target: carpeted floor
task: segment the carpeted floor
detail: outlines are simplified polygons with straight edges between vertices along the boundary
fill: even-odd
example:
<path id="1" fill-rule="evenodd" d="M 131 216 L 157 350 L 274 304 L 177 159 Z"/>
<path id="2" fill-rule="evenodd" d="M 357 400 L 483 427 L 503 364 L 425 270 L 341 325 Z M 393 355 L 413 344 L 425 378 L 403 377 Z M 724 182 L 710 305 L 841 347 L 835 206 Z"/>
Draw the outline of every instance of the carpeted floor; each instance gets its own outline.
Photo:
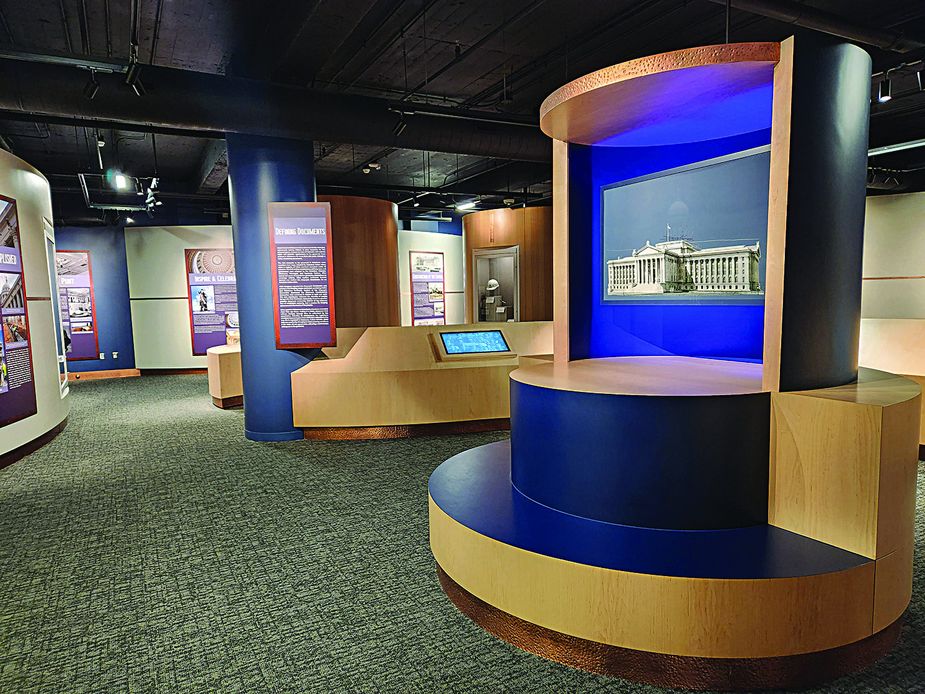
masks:
<path id="1" fill-rule="evenodd" d="M 427 540 L 426 479 L 433 468 L 456 451 L 501 438 L 502 434 L 425 438 L 397 442 L 256 444 L 242 438 L 242 412 L 216 410 L 209 401 L 205 376 L 164 376 L 76 384 L 72 389 L 72 412 L 68 429 L 44 449 L 0 472 L 0 692 L 435 692 L 650 692 L 658 690 L 572 670 L 527 654 L 493 638 L 459 614 L 438 588 Z M 915 592 L 899 648 L 869 671 L 834 682 L 825 692 L 925 692 L 925 578 L 923 502 L 919 497 Z"/>

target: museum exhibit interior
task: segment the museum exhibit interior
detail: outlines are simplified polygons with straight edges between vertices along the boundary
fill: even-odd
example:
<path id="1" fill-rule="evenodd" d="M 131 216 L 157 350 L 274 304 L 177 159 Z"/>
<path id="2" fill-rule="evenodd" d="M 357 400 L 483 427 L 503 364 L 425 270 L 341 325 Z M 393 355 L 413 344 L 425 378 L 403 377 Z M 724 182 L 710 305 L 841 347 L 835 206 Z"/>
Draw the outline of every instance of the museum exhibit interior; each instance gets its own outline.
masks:
<path id="1" fill-rule="evenodd" d="M 209 0 L 16 0 L 0 3 L 0 557 L 0 692 L 344 691 L 409 692 L 925 691 L 925 6 L 903 0 L 644 0 L 576 4 L 565 0 L 283 0 L 269 4 Z"/>

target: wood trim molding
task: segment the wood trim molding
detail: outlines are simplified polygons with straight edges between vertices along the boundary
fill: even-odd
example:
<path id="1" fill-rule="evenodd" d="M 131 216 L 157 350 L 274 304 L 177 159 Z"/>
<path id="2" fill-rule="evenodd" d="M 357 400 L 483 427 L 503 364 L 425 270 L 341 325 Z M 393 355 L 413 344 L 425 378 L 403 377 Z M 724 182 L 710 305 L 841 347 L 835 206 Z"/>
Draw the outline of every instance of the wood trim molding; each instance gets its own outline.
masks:
<path id="1" fill-rule="evenodd" d="M 102 370 L 96 371 L 68 372 L 68 382 L 78 381 L 95 380 L 137 377 L 141 376 L 140 369 L 120 369 L 118 370 Z"/>
<path id="2" fill-rule="evenodd" d="M 763 389 L 774 392 L 779 390 L 780 379 L 783 302 L 790 158 L 790 145 L 794 40 L 791 36 L 780 45 L 780 60 L 774 70 L 774 83 L 771 138 L 766 275 L 763 360 Z"/>
<path id="3" fill-rule="evenodd" d="M 570 334 L 569 311 L 570 300 L 569 285 L 569 147 L 567 142 L 553 139 L 553 310 L 553 353 L 555 362 L 567 363 L 570 358 Z"/>

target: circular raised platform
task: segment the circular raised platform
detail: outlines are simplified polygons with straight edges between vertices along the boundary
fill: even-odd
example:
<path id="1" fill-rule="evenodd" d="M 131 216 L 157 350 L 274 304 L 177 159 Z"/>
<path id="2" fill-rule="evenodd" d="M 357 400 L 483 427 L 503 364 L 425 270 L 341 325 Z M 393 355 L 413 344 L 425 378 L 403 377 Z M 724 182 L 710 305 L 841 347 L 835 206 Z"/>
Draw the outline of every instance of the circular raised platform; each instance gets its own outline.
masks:
<path id="1" fill-rule="evenodd" d="M 761 364 L 678 357 L 625 357 L 542 364 L 514 371 L 511 376 L 512 481 L 520 492 L 542 504 L 576 515 L 626 525 L 687 530 L 727 528 L 762 524 L 767 522 L 770 394 L 761 390 Z"/>
<path id="2" fill-rule="evenodd" d="M 429 485 L 431 545 L 446 592 L 463 611 L 493 633 L 524 649 L 577 667 L 663 685 L 696 688 L 730 688 L 803 686 L 864 667 L 888 650 L 898 633 L 894 625 L 874 632 L 871 622 L 875 566 L 871 559 L 768 525 L 713 531 L 679 531 L 629 527 L 582 518 L 552 509 L 521 495 L 510 483 L 510 454 L 506 441 L 463 452 L 445 462 L 432 474 Z"/>
<path id="3" fill-rule="evenodd" d="M 770 128 L 773 70 L 780 57 L 780 43 L 743 43 L 696 47 L 637 59 L 599 70 L 568 83 L 548 96 L 539 109 L 542 132 L 557 140 L 588 145 L 623 146 L 668 145 L 717 139 Z"/>

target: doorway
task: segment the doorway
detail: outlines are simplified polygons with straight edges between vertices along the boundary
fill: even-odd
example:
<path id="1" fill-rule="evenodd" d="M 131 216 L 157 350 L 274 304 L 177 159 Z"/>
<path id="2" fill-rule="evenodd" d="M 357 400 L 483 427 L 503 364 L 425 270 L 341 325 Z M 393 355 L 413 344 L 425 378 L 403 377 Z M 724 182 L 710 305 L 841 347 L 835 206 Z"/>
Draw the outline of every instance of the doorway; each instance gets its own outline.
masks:
<path id="1" fill-rule="evenodd" d="M 519 252 L 519 245 L 504 248 L 476 249 L 472 250 L 473 276 L 475 290 L 472 294 L 474 323 L 520 321 Z"/>

